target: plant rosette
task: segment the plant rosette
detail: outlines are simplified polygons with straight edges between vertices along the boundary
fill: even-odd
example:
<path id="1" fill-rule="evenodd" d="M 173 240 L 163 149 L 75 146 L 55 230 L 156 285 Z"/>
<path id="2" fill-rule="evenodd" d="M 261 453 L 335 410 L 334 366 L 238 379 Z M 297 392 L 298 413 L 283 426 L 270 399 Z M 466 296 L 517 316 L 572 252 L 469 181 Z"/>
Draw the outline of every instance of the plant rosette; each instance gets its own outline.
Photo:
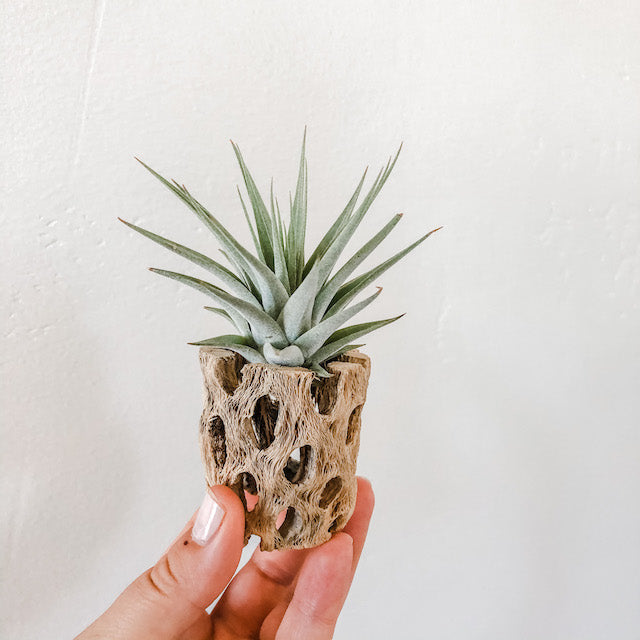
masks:
<path id="1" fill-rule="evenodd" d="M 434 233 L 434 229 L 371 269 L 354 276 L 357 269 L 397 225 L 403 214 L 397 214 L 338 268 L 337 263 L 396 164 L 400 150 L 387 162 L 361 200 L 366 169 L 352 196 L 308 258 L 304 255 L 307 220 L 307 167 L 304 135 L 294 198 L 290 198 L 288 225 L 284 220 L 271 183 L 268 208 L 236 144 L 231 143 L 240 166 L 251 212 L 238 188 L 241 205 L 253 239 L 254 253 L 246 248 L 181 184 L 166 179 L 142 162 L 146 169 L 184 202 L 217 239 L 228 267 L 205 255 L 124 220 L 127 226 L 217 277 L 217 284 L 188 275 L 160 269 L 150 270 L 207 294 L 217 305 L 204 308 L 229 322 L 236 332 L 190 343 L 199 346 L 205 393 L 200 428 L 200 445 L 208 484 L 226 484 L 236 492 L 246 508 L 245 541 L 253 534 L 260 536 L 262 549 L 309 548 L 324 542 L 345 525 L 354 509 L 356 496 L 356 469 L 362 413 L 370 370 L 369 358 L 357 350 L 359 338 L 402 317 L 396 317 L 345 326 L 350 319 L 374 302 L 383 289 L 354 302 L 378 277 Z"/>

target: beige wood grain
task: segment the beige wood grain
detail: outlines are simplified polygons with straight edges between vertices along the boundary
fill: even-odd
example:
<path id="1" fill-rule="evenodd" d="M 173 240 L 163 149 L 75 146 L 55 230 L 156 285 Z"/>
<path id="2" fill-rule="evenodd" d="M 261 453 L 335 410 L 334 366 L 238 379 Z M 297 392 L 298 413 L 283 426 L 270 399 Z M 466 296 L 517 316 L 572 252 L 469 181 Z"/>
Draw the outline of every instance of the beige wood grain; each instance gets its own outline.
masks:
<path id="1" fill-rule="evenodd" d="M 309 548 L 324 542 L 345 525 L 354 509 L 356 496 L 356 467 L 361 425 L 360 414 L 365 401 L 370 368 L 370 358 L 357 351 L 350 351 L 326 366 L 332 377 L 319 380 L 309 369 L 265 364 L 248 364 L 241 356 L 225 349 L 202 347 L 199 352 L 204 381 L 204 407 L 200 423 L 200 443 L 207 481 L 210 485 L 223 484 L 235 490 L 247 508 L 247 494 L 257 494 L 257 505 L 246 513 L 245 543 L 252 533 L 261 537 L 261 549 Z M 278 530 L 276 525 L 279 514 L 286 510 L 288 514 Z M 299 461 L 291 457 L 298 450 Z"/>

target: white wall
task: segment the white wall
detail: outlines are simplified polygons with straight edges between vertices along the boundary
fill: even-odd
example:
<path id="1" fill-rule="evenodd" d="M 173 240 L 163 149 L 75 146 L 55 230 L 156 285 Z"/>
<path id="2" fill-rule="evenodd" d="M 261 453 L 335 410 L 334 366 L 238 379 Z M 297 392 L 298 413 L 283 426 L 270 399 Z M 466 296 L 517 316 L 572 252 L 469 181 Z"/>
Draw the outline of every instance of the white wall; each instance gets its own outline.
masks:
<path id="1" fill-rule="evenodd" d="M 146 272 L 144 267 L 185 265 L 116 223 L 120 215 L 205 250 L 213 246 L 196 221 L 133 161 L 134 154 L 185 182 L 230 225 L 243 225 L 234 189 L 240 177 L 227 138 L 238 141 L 264 187 L 272 175 L 283 198 L 294 183 L 302 128 L 308 124 L 311 227 L 316 238 L 346 201 L 364 165 L 381 166 L 402 139 L 406 144 L 396 170 L 371 214 L 369 231 L 400 210 L 407 215 L 380 254 L 382 258 L 437 224 L 446 228 L 380 281 L 386 291 L 368 318 L 406 310 L 406 318 L 367 340 L 374 367 L 365 417 L 360 469 L 377 488 L 377 510 L 361 567 L 335 636 L 341 638 L 430 638 L 511 640 L 636 638 L 640 627 L 640 38 L 640 6 L 631 0 L 439 2 L 174 2 L 107 0 L 69 2 L 4 0 L 1 11 L 2 135 L 2 563 L 2 638 L 69 638 L 103 610 L 124 585 L 157 558 L 199 502 L 204 487 L 196 437 L 202 391 L 195 350 L 184 343 L 224 330 L 202 310 L 203 298 Z"/>

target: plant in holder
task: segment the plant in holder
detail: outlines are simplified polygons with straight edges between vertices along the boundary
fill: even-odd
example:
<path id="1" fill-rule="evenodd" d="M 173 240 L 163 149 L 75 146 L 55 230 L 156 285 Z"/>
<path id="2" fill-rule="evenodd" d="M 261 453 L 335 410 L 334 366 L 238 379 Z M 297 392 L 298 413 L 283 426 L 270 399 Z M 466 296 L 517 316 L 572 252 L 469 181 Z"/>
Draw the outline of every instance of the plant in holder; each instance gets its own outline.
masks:
<path id="1" fill-rule="evenodd" d="M 312 547 L 325 541 L 348 521 L 355 504 L 355 475 L 360 429 L 360 415 L 366 396 L 370 362 L 355 342 L 370 332 L 397 320 L 401 316 L 345 326 L 350 319 L 378 298 L 381 289 L 359 301 L 353 301 L 383 273 L 436 231 L 431 231 L 375 267 L 354 276 L 354 272 L 402 219 L 399 213 L 336 269 L 337 262 L 395 166 L 400 149 L 380 172 L 361 200 L 366 170 L 348 202 L 309 257 L 304 256 L 307 218 L 307 166 L 304 137 L 295 195 L 291 198 L 288 225 L 283 218 L 272 184 L 267 206 L 258 189 L 237 146 L 232 143 L 241 170 L 249 206 L 238 189 L 242 208 L 253 239 L 255 254 L 246 248 L 181 184 L 164 178 L 142 162 L 146 169 L 184 202 L 216 238 L 229 267 L 203 254 L 126 221 L 125 225 L 214 275 L 218 284 L 176 272 L 159 269 L 150 270 L 207 294 L 216 304 L 205 308 L 230 322 L 236 332 L 190 343 L 200 347 L 200 361 L 205 383 L 205 403 L 200 426 L 200 442 L 208 483 L 230 485 L 246 506 L 246 540 L 252 533 L 260 536 L 262 550 Z"/>

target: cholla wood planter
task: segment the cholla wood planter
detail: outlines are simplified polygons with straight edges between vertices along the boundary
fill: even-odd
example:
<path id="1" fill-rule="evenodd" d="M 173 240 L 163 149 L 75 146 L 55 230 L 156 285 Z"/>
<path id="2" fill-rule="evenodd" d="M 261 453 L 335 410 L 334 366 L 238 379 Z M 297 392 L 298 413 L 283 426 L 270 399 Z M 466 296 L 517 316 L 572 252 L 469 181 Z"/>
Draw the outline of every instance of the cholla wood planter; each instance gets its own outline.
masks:
<path id="1" fill-rule="evenodd" d="M 242 500 L 246 511 L 245 544 L 252 533 L 261 537 L 261 549 L 307 548 L 323 543 L 344 526 L 353 512 L 356 496 L 356 466 L 361 426 L 360 415 L 365 400 L 370 368 L 369 357 L 357 351 L 351 351 L 327 365 L 331 378 L 317 379 L 309 369 L 248 363 L 236 353 L 221 348 L 201 347 L 200 358 L 205 390 L 204 406 L 200 426 L 200 444 L 208 483 L 230 486 Z M 286 515 L 281 523 L 277 519 L 285 510 Z"/>

